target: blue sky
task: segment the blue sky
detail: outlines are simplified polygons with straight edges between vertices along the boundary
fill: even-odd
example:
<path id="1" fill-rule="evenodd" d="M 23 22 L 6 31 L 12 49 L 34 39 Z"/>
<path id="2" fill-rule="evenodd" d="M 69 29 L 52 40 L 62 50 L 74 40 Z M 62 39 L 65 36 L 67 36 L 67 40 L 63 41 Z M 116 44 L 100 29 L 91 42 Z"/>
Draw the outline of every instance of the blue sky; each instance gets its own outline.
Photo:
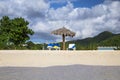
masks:
<path id="1" fill-rule="evenodd" d="M 46 43 L 53 42 L 60 42 L 62 38 L 61 36 L 52 35 L 51 32 L 52 31 L 59 28 L 63 27 L 63 26 L 75 32 L 77 32 L 76 33 L 75 37 L 71 38 L 72 37 L 66 37 L 66 40 L 70 40 L 83 39 L 88 37 L 92 37 L 104 31 L 110 31 L 114 33 L 120 33 L 120 10 L 119 8 L 120 4 L 120 0 L 0 0 L 0 18 L 2 18 L 4 16 L 8 16 L 11 18 L 18 17 L 22 17 L 26 19 L 31 24 L 27 25 L 36 33 L 34 35 L 30 37 L 30 40 L 34 42 Z"/>
<path id="2" fill-rule="evenodd" d="M 72 2 L 75 8 L 77 8 L 77 7 L 87 7 L 90 8 L 92 7 L 99 4 L 102 4 L 104 2 L 104 0 L 74 0 L 69 2 Z M 58 2 L 58 3 L 55 3 L 55 2 L 51 3 L 51 6 L 52 8 L 56 9 L 60 7 L 65 6 L 67 4 L 67 1 L 66 2 L 61 2 L 61 3 Z M 57 1 L 57 0 L 56 0 Z M 69 0 L 68 1 L 69 1 Z"/>

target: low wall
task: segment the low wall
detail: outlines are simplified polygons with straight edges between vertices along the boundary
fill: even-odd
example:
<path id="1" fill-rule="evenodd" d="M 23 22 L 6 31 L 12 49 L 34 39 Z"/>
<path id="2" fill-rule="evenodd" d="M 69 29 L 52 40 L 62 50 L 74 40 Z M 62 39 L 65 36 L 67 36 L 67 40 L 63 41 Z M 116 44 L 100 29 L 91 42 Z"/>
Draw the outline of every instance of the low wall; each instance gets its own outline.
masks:
<path id="1" fill-rule="evenodd" d="M 45 50 L 47 51 L 41 50 L 0 50 L 0 66 L 3 67 L 9 66 L 9 67 L 13 66 L 12 67 L 41 67 L 54 66 L 71 65 L 77 64 L 88 65 L 93 65 L 110 66 L 120 66 L 120 51 L 96 51 L 98 50 L 94 51 L 59 51 L 53 50 L 55 51 Z"/>

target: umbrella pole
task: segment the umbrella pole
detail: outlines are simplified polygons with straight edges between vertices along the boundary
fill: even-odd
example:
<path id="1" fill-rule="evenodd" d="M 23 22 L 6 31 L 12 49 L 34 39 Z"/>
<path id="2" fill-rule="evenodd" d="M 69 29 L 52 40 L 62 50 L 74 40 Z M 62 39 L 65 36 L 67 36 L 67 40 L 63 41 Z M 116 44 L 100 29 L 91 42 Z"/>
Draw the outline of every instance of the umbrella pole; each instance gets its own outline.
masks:
<path id="1" fill-rule="evenodd" d="M 63 41 L 63 50 L 65 50 L 65 35 L 63 33 L 62 37 Z"/>

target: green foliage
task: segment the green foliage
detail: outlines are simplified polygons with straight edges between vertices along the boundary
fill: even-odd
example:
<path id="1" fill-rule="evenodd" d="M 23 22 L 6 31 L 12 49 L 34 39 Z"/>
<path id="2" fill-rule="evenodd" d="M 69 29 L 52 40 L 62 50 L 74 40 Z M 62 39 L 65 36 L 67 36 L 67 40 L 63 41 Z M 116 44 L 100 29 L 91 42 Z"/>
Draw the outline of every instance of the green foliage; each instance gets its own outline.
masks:
<path id="1" fill-rule="evenodd" d="M 4 16 L 0 21 L 0 45 L 1 47 L 0 48 L 3 49 L 9 49 L 9 47 L 14 46 L 16 47 L 14 48 L 20 47 L 18 48 L 22 48 L 22 44 L 23 44 L 28 40 L 30 39 L 29 35 L 33 35 L 34 33 L 31 28 L 30 30 L 28 27 L 29 22 L 24 20 L 24 18 L 17 18 L 11 19 L 7 16 Z"/>
<path id="2" fill-rule="evenodd" d="M 9 17 L 5 16 L 0 20 L 0 44 L 3 46 L 7 45 L 10 41 L 9 42 L 10 38 L 11 32 L 10 33 L 11 27 L 11 19 L 10 21 Z"/>
<path id="3" fill-rule="evenodd" d="M 11 32 L 12 34 L 10 40 L 12 42 L 16 45 L 20 45 L 25 43 L 26 41 L 30 39 L 29 34 L 32 35 L 34 33 L 30 28 L 29 30 L 27 26 L 29 23 L 22 18 L 16 18 L 12 20 L 12 26 L 13 24 Z"/>
<path id="4" fill-rule="evenodd" d="M 27 49 L 35 49 L 35 45 L 32 41 L 28 41 L 30 42 L 27 42 Z"/>
<path id="5" fill-rule="evenodd" d="M 29 41 L 25 44 L 27 44 L 26 48 L 32 50 L 42 50 L 43 46 L 42 44 L 35 44 L 31 41 Z"/>
<path id="6" fill-rule="evenodd" d="M 105 31 L 101 33 L 93 38 L 93 41 L 98 42 L 100 42 L 107 39 L 112 37 L 116 35 L 112 33 L 107 31 Z"/>
<path id="7" fill-rule="evenodd" d="M 120 45 L 120 35 L 116 35 L 118 36 L 115 36 L 106 40 L 103 41 L 99 43 L 99 46 L 115 46 L 119 47 Z"/>

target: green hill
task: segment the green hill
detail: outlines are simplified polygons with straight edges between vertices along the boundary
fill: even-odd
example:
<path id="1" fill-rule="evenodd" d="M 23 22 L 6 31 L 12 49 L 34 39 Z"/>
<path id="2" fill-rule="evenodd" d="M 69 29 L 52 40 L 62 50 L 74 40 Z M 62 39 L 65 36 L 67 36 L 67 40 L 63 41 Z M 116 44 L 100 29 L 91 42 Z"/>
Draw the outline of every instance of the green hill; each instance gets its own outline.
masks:
<path id="1" fill-rule="evenodd" d="M 100 42 L 107 39 L 112 37 L 117 35 L 110 32 L 106 31 L 103 32 L 94 37 L 93 38 L 94 41 L 96 42 Z"/>
<path id="2" fill-rule="evenodd" d="M 106 31 L 103 32 L 94 37 L 87 38 L 85 39 L 80 39 L 82 40 L 78 39 L 80 40 L 68 41 L 66 45 L 67 47 L 69 43 L 75 43 L 76 44 L 76 48 L 79 50 L 82 50 L 80 49 L 85 50 L 83 49 L 92 50 L 97 49 L 97 46 L 120 46 L 120 34 L 114 34 L 110 32 Z"/>
<path id="3" fill-rule="evenodd" d="M 100 42 L 99 45 L 102 46 L 120 46 L 120 35 L 119 35 L 112 37 L 106 40 Z"/>

